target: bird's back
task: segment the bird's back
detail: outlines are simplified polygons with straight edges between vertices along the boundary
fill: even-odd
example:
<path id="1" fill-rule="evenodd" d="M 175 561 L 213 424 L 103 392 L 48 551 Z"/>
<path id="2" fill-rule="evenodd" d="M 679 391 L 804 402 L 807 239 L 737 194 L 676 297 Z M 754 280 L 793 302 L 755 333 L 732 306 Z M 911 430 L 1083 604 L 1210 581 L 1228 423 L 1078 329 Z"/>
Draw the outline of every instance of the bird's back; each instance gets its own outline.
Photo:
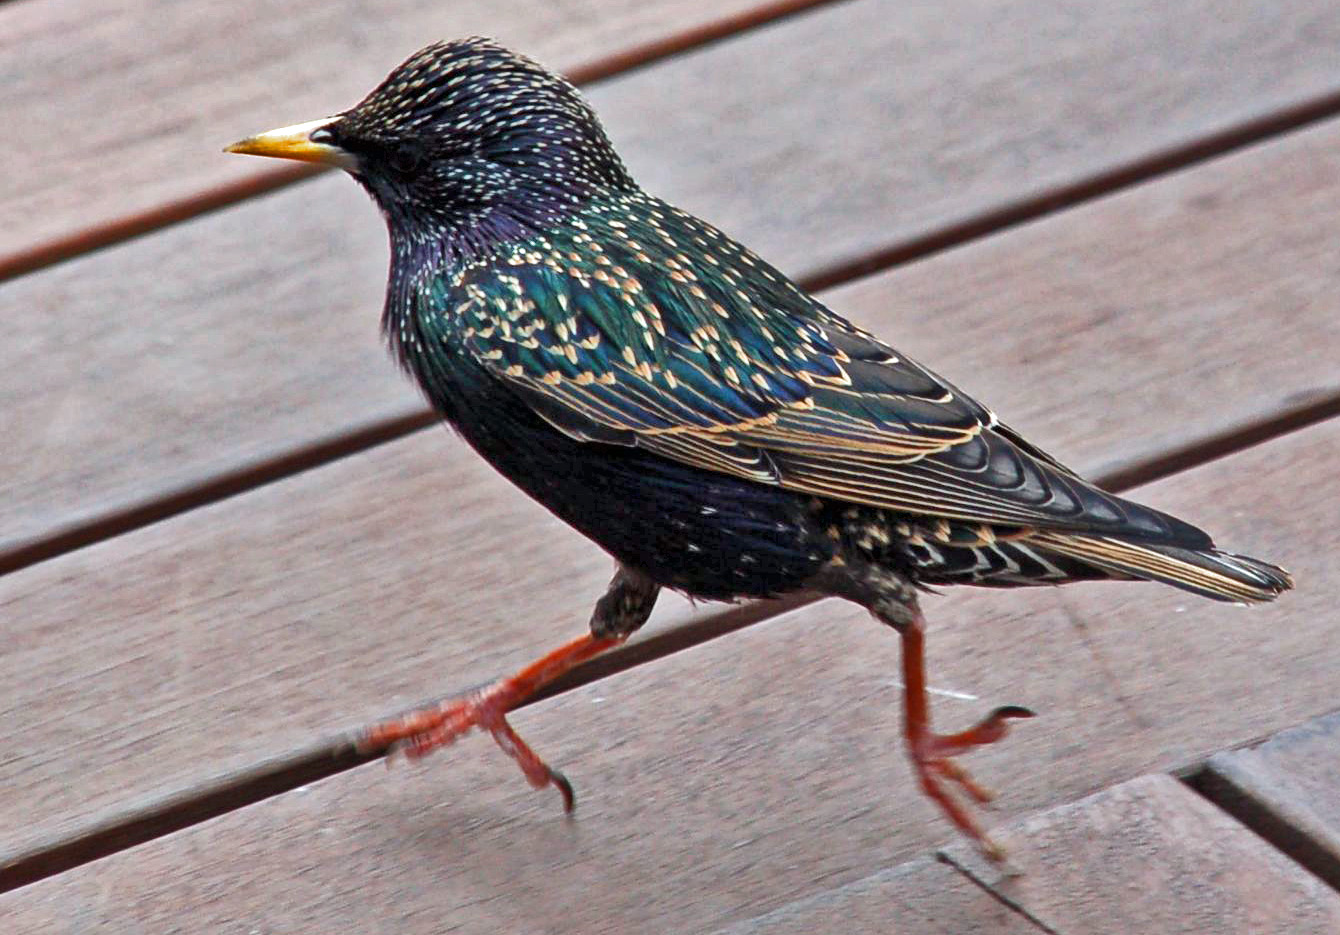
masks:
<path id="1" fill-rule="evenodd" d="M 939 376 L 830 311 L 772 267 L 709 225 L 638 191 L 595 203 L 545 233 L 499 245 L 491 254 L 417 278 L 407 315 L 417 348 L 410 365 L 437 404 L 505 474 L 633 567 L 656 566 L 687 591 L 707 577 L 692 570 L 721 548 L 700 526 L 787 529 L 786 569 L 754 583 L 749 566 L 777 562 L 778 544 L 744 536 L 728 572 L 739 597 L 800 587 L 815 566 L 865 542 L 867 554 L 925 582 L 1015 586 L 1097 578 L 1151 578 L 1228 600 L 1266 599 L 1288 584 L 1273 567 L 1217 552 L 1208 534 L 1176 518 L 1099 490 L 1000 422 L 989 410 Z M 643 530 L 631 539 L 655 543 L 655 560 L 622 542 L 629 522 Z M 568 451 L 564 465 L 540 465 L 536 445 Z M 509 430 L 526 437 L 504 445 L 486 439 Z M 723 498 L 750 504 L 743 512 L 723 509 Z M 715 580 L 707 596 L 719 596 L 725 585 Z"/>

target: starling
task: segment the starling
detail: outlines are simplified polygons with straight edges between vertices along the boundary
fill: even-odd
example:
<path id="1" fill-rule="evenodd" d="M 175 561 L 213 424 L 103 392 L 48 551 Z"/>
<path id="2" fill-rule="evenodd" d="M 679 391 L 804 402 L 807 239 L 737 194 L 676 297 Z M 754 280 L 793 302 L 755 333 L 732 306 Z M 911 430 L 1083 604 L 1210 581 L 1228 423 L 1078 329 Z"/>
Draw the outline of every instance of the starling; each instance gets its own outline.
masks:
<path id="1" fill-rule="evenodd" d="M 483 691 L 374 726 L 363 737 L 369 748 L 421 756 L 477 727 L 489 731 L 537 788 L 553 784 L 572 808 L 571 787 L 510 728 L 505 714 L 559 675 L 623 641 L 646 621 L 663 586 L 699 599 L 733 601 L 807 591 L 854 600 L 902 636 L 906 746 L 920 787 L 989 855 L 998 855 L 971 808 L 989 798 L 953 757 L 1002 738 L 1012 720 L 1033 714 L 1020 706 L 1003 706 L 958 734 L 933 734 L 928 713 L 919 590 L 944 584 L 1016 587 L 1101 579 L 1158 581 L 1211 598 L 1242 603 L 1268 601 L 1292 586 L 1287 572 L 1258 560 L 1217 550 L 1207 534 L 1182 520 L 1102 491 L 1032 444 L 955 386 L 821 304 L 758 256 L 703 221 L 643 192 L 629 175 L 594 114 L 570 82 L 489 40 L 476 38 L 431 45 L 409 58 L 358 105 L 335 116 L 262 133 L 228 149 L 342 167 L 371 194 L 390 228 L 391 264 L 382 327 L 394 355 L 445 420 L 506 478 L 614 556 L 617 570 L 582 636 Z"/>

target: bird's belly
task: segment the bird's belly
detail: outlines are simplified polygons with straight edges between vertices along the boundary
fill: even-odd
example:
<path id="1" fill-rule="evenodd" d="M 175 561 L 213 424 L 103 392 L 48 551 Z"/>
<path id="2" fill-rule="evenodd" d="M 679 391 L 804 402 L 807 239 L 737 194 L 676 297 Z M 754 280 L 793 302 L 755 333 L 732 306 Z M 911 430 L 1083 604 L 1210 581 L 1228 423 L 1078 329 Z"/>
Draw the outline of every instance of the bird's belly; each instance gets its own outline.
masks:
<path id="1" fill-rule="evenodd" d="M 699 598 L 717 600 L 771 596 L 799 589 L 833 556 L 834 542 L 814 526 L 805 507 L 805 499 L 797 494 L 672 462 L 636 448 L 579 442 L 551 427 L 513 397 L 470 401 L 457 398 L 446 414 L 469 443 L 509 480 L 622 562 L 662 584 Z"/>

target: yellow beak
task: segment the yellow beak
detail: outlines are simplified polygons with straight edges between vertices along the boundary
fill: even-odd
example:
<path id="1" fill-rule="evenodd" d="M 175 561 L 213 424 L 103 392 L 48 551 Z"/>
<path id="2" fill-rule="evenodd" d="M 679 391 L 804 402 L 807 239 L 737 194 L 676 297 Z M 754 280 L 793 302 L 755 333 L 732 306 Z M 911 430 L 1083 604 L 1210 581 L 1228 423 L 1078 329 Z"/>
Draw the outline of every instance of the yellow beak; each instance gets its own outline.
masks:
<path id="1" fill-rule="evenodd" d="M 352 170 L 357 168 L 357 160 L 354 155 L 334 145 L 313 141 L 310 136 L 316 131 L 330 124 L 337 118 L 328 117 L 319 120 L 275 129 L 245 139 L 226 147 L 225 152 L 282 158 L 314 163 Z"/>

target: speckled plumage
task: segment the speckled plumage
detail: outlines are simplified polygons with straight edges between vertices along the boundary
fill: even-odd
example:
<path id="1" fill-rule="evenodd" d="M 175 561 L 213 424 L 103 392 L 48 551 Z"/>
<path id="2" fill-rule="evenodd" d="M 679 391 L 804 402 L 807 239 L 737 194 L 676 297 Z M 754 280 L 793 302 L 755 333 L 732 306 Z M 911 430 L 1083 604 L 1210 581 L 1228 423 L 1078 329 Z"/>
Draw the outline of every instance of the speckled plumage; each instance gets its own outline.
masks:
<path id="1" fill-rule="evenodd" d="M 391 234 L 392 265 L 383 325 L 396 356 L 447 420 L 506 477 L 612 554 L 622 568 L 591 624 L 597 638 L 622 638 L 645 621 L 661 585 L 708 599 L 737 599 L 813 589 L 858 601 L 909 637 L 906 665 L 920 666 L 919 584 L 1022 586 L 1101 578 L 1147 578 L 1227 601 L 1269 600 L 1290 584 L 1274 566 L 1216 550 L 1208 535 L 1183 521 L 1099 490 L 1001 424 L 989 410 L 938 376 L 826 308 L 753 253 L 702 221 L 641 191 L 626 171 L 593 114 L 569 82 L 484 39 L 432 45 L 407 61 L 362 103 L 311 131 L 309 142 L 339 156 L 382 208 Z M 910 695 L 919 671 L 909 674 L 908 735 L 924 783 L 957 782 L 977 797 L 966 775 L 943 765 L 952 753 L 999 738 L 1012 707 L 952 741 L 930 734 Z M 386 737 L 410 739 L 421 752 L 446 741 L 421 719 Z M 928 787 L 960 827 L 984 841 L 969 817 Z"/>
<path id="2" fill-rule="evenodd" d="M 1211 550 L 1210 538 L 1184 522 L 1100 492 L 1001 425 L 989 411 L 937 376 L 825 308 L 764 261 L 704 222 L 643 193 L 630 178 L 589 108 L 568 82 L 485 40 L 431 46 L 408 61 L 364 101 L 324 131 L 323 138 L 358 155 L 366 169 L 358 175 L 388 216 L 394 257 L 384 325 L 398 357 L 448 419 L 511 479 L 630 566 L 703 598 L 755 596 L 800 588 L 824 564 L 853 547 L 923 582 L 1017 585 L 1100 577 L 1149 576 L 1244 601 L 1276 587 L 1269 573 L 1224 556 L 1190 581 L 1166 571 L 1165 551 Z M 1160 554 L 1151 564 L 1124 541 L 1133 537 Z M 728 477 L 766 486 L 766 492 L 730 482 Z"/>

